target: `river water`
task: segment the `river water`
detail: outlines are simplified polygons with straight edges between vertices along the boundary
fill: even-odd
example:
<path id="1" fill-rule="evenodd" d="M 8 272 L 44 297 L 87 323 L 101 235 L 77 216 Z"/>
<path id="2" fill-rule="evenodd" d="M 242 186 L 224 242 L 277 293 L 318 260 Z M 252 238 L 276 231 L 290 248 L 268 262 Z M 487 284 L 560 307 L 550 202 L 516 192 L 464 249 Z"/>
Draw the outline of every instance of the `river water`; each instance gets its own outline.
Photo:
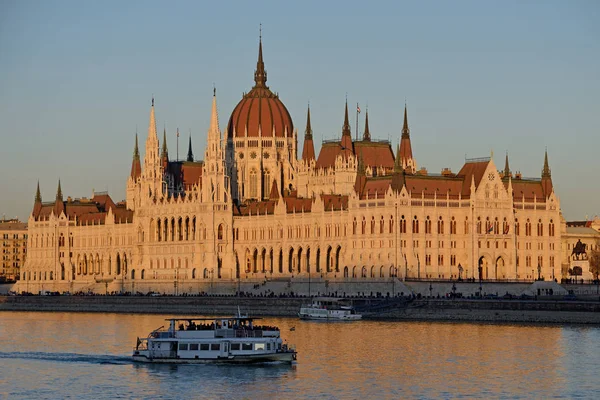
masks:
<path id="1" fill-rule="evenodd" d="M 0 317 L 0 399 L 294 399 L 501 398 L 600 398 L 600 381 L 598 377 L 600 328 L 564 326 L 523 326 L 450 323 L 386 322 L 365 321 L 346 323 L 307 322 L 289 318 L 267 318 L 260 322 L 279 326 L 287 342 L 297 345 L 298 365 L 264 365 L 242 366 L 200 365 L 179 366 L 134 364 L 128 358 L 138 336 L 145 336 L 152 330 L 164 324 L 167 316 L 142 314 L 42 313 L 1 312 Z"/>

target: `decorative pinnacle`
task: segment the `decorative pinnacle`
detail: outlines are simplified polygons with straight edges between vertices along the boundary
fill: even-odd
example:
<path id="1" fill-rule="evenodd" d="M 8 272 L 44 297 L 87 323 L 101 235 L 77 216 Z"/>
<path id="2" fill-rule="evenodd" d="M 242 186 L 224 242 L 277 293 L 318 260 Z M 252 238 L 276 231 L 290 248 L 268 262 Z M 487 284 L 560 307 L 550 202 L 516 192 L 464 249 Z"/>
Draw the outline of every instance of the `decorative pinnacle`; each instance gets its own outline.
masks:
<path id="1" fill-rule="evenodd" d="M 188 152 L 187 157 L 187 161 L 192 162 L 194 161 L 194 158 L 192 150 L 191 129 L 190 131 L 189 140 Z"/>
<path id="2" fill-rule="evenodd" d="M 544 162 L 544 166 L 542 172 L 542 178 L 550 178 L 551 176 L 551 171 L 549 167 L 547 151 L 547 149 L 546 148 Z"/>
<path id="3" fill-rule="evenodd" d="M 363 140 L 368 141 L 372 140 L 371 139 L 370 130 L 369 132 L 368 115 L 368 109 L 366 110 L 365 121 L 365 129 L 363 137 Z"/>
<path id="4" fill-rule="evenodd" d="M 402 131 L 402 138 L 409 138 L 410 136 L 410 131 L 408 126 L 407 115 L 407 107 L 405 102 L 404 119 L 404 121 Z"/>
<path id="5" fill-rule="evenodd" d="M 506 152 L 505 162 L 504 175 L 506 177 L 508 177 L 510 175 L 509 162 L 508 156 L 508 152 Z"/>
<path id="6" fill-rule="evenodd" d="M 136 131 L 135 142 L 134 152 L 133 156 L 134 160 L 139 160 L 140 157 L 138 143 L 138 135 Z"/>
<path id="7" fill-rule="evenodd" d="M 39 182 L 39 180 L 38 179 L 36 194 L 35 199 L 35 203 L 41 203 L 42 201 L 40 189 Z"/>
<path id="8" fill-rule="evenodd" d="M 342 134 L 350 136 L 351 135 L 351 131 L 349 123 L 348 112 L 348 106 L 347 99 L 346 97 L 345 107 L 345 111 L 344 122 L 342 130 Z"/>
<path id="9" fill-rule="evenodd" d="M 267 78 L 267 74 L 265 70 L 262 51 L 262 25 L 260 25 L 259 42 L 259 52 L 256 71 L 255 72 L 255 88 L 268 88 L 266 85 Z"/>
<path id="10" fill-rule="evenodd" d="M 400 146 L 398 143 L 397 150 L 394 166 L 394 172 L 398 172 L 398 173 L 403 171 L 402 163 L 400 153 Z"/>
<path id="11" fill-rule="evenodd" d="M 312 139 L 312 130 L 310 118 L 310 105 L 308 106 L 307 117 L 307 121 L 305 133 L 305 139 L 313 140 Z"/>
<path id="12" fill-rule="evenodd" d="M 166 135 L 166 127 L 165 125 L 163 132 L 163 142 L 161 156 L 163 158 L 168 158 L 168 153 Z"/>
<path id="13" fill-rule="evenodd" d="M 61 189 L 61 185 L 60 178 L 58 182 L 58 187 L 56 196 L 56 200 L 62 201 L 63 199 L 62 191 Z"/>

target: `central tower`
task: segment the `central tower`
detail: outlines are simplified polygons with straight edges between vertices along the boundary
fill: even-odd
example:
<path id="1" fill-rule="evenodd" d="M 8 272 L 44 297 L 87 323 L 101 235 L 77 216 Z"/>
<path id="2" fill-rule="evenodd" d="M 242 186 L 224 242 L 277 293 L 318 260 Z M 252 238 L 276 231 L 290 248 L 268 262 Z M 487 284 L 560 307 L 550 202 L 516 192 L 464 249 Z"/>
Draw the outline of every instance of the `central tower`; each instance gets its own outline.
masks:
<path id="1" fill-rule="evenodd" d="M 265 200 L 269 198 L 273 183 L 275 181 L 280 192 L 284 193 L 295 188 L 295 173 L 297 157 L 297 133 L 294 129 L 290 114 L 278 95 L 272 92 L 267 85 L 267 73 L 264 65 L 262 47 L 262 36 L 260 36 L 257 66 L 254 75 L 255 84 L 250 92 L 246 93 L 234 109 L 229 119 L 227 130 L 227 143 L 226 152 L 228 172 L 232 179 L 231 187 L 233 198 L 239 202 L 250 200 Z"/>

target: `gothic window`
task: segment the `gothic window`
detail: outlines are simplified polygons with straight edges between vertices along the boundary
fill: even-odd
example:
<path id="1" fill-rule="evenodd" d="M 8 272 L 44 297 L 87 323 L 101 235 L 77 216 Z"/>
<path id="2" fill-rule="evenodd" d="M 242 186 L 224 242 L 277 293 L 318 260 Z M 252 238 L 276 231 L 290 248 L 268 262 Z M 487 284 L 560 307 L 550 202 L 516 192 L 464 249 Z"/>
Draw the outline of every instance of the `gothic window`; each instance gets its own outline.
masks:
<path id="1" fill-rule="evenodd" d="M 218 227 L 218 240 L 223 240 L 223 236 L 224 236 L 223 232 L 224 228 L 223 230 L 223 224 L 220 224 Z"/>
<path id="2" fill-rule="evenodd" d="M 481 219 L 479 216 L 477 219 L 477 234 L 481 234 L 482 232 L 482 224 Z"/>
<path id="3" fill-rule="evenodd" d="M 249 197 L 252 198 L 256 198 L 258 195 L 257 191 L 258 189 L 258 182 L 257 171 L 253 168 L 250 172 L 250 190 Z"/>
<path id="4" fill-rule="evenodd" d="M 412 222 L 412 232 L 415 233 L 419 233 L 419 224 L 418 220 L 416 216 L 414 216 L 414 218 Z"/>
<path id="5" fill-rule="evenodd" d="M 381 216 L 380 223 L 380 228 L 379 230 L 381 235 L 382 234 L 384 233 L 384 218 L 385 217 Z"/>
<path id="6" fill-rule="evenodd" d="M 456 224 L 455 217 L 452 217 L 452 219 L 450 225 L 450 234 L 456 234 Z"/>
<path id="7" fill-rule="evenodd" d="M 543 236 L 543 224 L 541 219 L 540 218 L 538 222 L 537 235 L 539 236 Z"/>
<path id="8" fill-rule="evenodd" d="M 354 217 L 353 222 L 353 235 L 356 235 L 357 233 L 357 224 L 356 217 Z"/>
<path id="9" fill-rule="evenodd" d="M 531 223 L 529 219 L 528 218 L 525 227 L 525 235 L 527 236 L 531 236 Z"/>
<path id="10" fill-rule="evenodd" d="M 270 185 L 271 181 L 270 172 L 269 170 L 265 170 L 263 176 L 263 198 L 268 198 L 270 194 Z"/>
<path id="11" fill-rule="evenodd" d="M 554 236 L 555 234 L 555 229 L 554 224 L 552 219 L 551 218 L 549 225 L 549 236 Z"/>
<path id="12" fill-rule="evenodd" d="M 365 217 L 363 217 L 362 222 L 362 228 L 361 233 L 364 235 L 366 232 L 366 221 Z"/>
<path id="13" fill-rule="evenodd" d="M 438 224 L 438 228 L 437 226 L 438 232 L 438 234 L 444 234 L 444 223 L 442 217 L 439 217 Z"/>
<path id="14" fill-rule="evenodd" d="M 431 221 L 429 216 L 426 217 L 425 226 L 425 233 L 427 234 L 431 234 Z"/>
<path id="15" fill-rule="evenodd" d="M 375 234 L 375 220 L 373 215 L 371 222 L 371 234 Z"/>

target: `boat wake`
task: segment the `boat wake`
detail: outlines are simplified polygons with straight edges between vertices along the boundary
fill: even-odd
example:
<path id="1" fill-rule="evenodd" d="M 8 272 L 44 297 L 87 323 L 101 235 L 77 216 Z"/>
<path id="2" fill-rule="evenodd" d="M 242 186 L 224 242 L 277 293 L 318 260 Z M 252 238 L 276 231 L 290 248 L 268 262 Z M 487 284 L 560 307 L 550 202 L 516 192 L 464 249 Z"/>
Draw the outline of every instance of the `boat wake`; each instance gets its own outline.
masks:
<path id="1" fill-rule="evenodd" d="M 81 363 L 115 365 L 125 365 L 132 364 L 131 358 L 126 356 L 106 355 L 85 354 L 69 353 L 58 353 L 36 352 L 0 352 L 0 359 L 19 359 L 34 360 L 47 361 L 71 363 Z"/>

